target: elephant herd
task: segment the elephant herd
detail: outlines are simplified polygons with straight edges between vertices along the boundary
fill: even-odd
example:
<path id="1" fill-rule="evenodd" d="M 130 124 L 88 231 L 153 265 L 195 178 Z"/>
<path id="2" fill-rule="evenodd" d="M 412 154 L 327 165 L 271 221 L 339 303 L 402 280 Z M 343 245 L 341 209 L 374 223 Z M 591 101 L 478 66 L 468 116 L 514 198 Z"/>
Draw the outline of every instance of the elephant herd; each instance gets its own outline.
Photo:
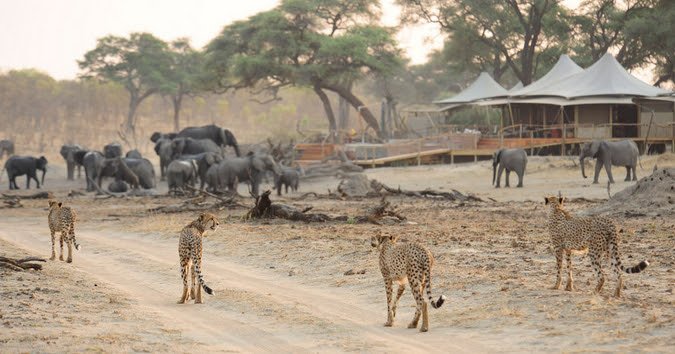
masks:
<path id="1" fill-rule="evenodd" d="M 583 178 L 587 178 L 585 171 L 584 162 L 585 158 L 592 158 L 596 159 L 594 179 L 593 183 L 597 185 L 600 172 L 604 166 L 610 183 L 615 183 L 611 171 L 611 166 L 622 166 L 626 168 L 627 173 L 625 181 L 637 180 L 636 173 L 636 169 L 638 161 L 639 150 L 635 142 L 631 140 L 624 140 L 615 142 L 599 140 L 584 143 L 580 150 L 579 159 Z M 527 163 L 527 156 L 525 150 L 516 148 L 511 149 L 500 149 L 495 152 L 492 157 L 493 177 L 492 184 L 499 189 L 502 173 L 506 170 L 505 181 L 505 186 L 509 188 L 509 178 L 510 172 L 515 172 L 519 180 L 517 187 L 523 187 L 523 179 Z"/>

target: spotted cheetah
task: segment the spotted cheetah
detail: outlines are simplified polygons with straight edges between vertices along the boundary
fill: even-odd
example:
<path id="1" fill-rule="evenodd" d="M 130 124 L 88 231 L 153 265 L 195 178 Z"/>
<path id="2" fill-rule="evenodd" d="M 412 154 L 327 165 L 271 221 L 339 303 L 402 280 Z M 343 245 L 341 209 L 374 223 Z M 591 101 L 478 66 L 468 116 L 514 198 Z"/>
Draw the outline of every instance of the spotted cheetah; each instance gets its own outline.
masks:
<path id="1" fill-rule="evenodd" d="M 405 289 L 405 283 L 409 282 L 416 304 L 416 311 L 412 321 L 407 328 L 416 328 L 421 314 L 423 319 L 420 331 L 424 332 L 428 331 L 428 317 L 427 304 L 422 293 L 426 290 L 428 299 L 434 309 L 441 307 L 445 300 L 445 296 L 441 295 L 435 302 L 432 298 L 431 291 L 431 271 L 434 261 L 432 254 L 425 246 L 415 242 L 402 245 L 396 245 L 397 237 L 385 235 L 378 235 L 371 238 L 371 245 L 378 248 L 380 253 L 379 260 L 380 268 L 385 284 L 388 312 L 387 320 L 385 326 L 393 326 L 397 304 Z M 393 289 L 392 285 L 395 280 L 399 284 L 396 299 L 392 296 Z"/>
<path id="2" fill-rule="evenodd" d="M 619 237 L 615 223 L 612 219 L 600 216 L 587 217 L 573 216 L 563 209 L 564 198 L 560 197 L 550 196 L 545 198 L 545 204 L 550 204 L 550 213 L 548 226 L 551 237 L 556 258 L 557 273 L 556 282 L 553 289 L 560 289 L 562 280 L 561 276 L 563 253 L 566 257 L 568 272 L 568 279 L 565 290 L 570 291 L 574 290 L 571 268 L 571 251 L 588 251 L 590 260 L 598 278 L 598 283 L 594 292 L 599 293 L 604 285 L 605 278 L 601 263 L 603 256 L 610 256 L 612 269 L 617 276 L 617 285 L 614 295 L 620 298 L 622 285 L 622 273 L 639 273 L 650 264 L 644 260 L 634 267 L 626 268 L 621 264 L 619 248 Z"/>
<path id="3" fill-rule="evenodd" d="M 75 212 L 72 208 L 66 206 L 62 206 L 62 202 L 52 200 L 48 201 L 49 207 L 48 224 L 51 232 L 52 252 L 50 260 L 55 260 L 55 236 L 56 232 L 61 232 L 60 241 L 60 254 L 59 259 L 63 262 L 63 249 L 64 241 L 66 242 L 68 249 L 67 263 L 72 263 L 72 245 L 74 244 L 76 250 L 80 250 L 80 246 L 76 240 L 74 230 L 77 219 L 77 216 Z"/>
<path id="4" fill-rule="evenodd" d="M 183 305 L 188 299 L 188 273 L 192 274 L 192 284 L 189 295 L 197 304 L 202 303 L 201 288 L 208 294 L 213 295 L 213 290 L 205 284 L 201 274 L 202 248 L 202 239 L 207 229 L 216 230 L 219 223 L 216 217 L 209 213 L 202 213 L 198 218 L 182 229 L 179 242 L 179 254 L 181 270 L 181 275 L 183 282 L 183 290 L 182 295 L 178 303 Z M 195 287 L 195 279 L 198 279 L 200 287 Z"/>

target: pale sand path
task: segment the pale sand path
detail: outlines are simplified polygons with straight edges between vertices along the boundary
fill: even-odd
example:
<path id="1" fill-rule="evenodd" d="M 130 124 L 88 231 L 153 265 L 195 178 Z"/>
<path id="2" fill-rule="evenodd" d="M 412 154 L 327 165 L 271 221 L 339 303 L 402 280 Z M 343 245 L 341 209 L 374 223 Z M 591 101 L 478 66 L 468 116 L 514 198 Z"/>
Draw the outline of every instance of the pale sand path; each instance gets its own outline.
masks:
<path id="1" fill-rule="evenodd" d="M 451 328 L 435 327 L 432 321 L 430 332 L 424 334 L 405 328 L 415 309 L 400 308 L 395 328 L 386 328 L 381 325 L 385 316 L 383 296 L 373 299 L 355 296 L 344 290 L 331 287 L 311 287 L 302 284 L 292 277 L 281 277 L 266 270 L 244 266 L 210 254 L 208 236 L 205 240 L 203 272 L 206 281 L 216 292 L 215 296 L 204 295 L 206 305 L 176 305 L 181 290 L 177 254 L 177 240 L 145 235 L 109 232 L 84 228 L 77 230 L 77 239 L 84 249 L 75 252 L 73 266 L 99 280 L 110 284 L 138 302 L 132 306 L 141 306 L 142 310 L 157 314 L 155 320 L 160 324 L 179 326 L 183 332 L 183 336 L 202 344 L 210 350 L 244 352 L 352 351 L 401 352 L 408 351 L 471 353 L 492 351 L 474 340 L 464 338 Z M 0 221 L 0 238 L 36 254 L 49 255 L 50 242 L 46 226 L 33 218 Z"/>

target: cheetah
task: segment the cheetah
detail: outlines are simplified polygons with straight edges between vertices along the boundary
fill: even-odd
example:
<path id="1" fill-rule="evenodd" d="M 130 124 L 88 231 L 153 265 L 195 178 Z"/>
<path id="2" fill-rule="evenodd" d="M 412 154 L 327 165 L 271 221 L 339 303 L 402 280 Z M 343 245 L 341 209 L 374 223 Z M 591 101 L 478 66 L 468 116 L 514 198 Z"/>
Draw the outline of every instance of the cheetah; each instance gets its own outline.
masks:
<path id="1" fill-rule="evenodd" d="M 178 303 L 183 305 L 188 299 L 188 273 L 192 274 L 192 286 L 189 293 L 190 298 L 194 299 L 196 304 L 202 304 L 201 287 L 207 294 L 214 295 L 213 290 L 205 284 L 201 274 L 202 248 L 202 238 L 207 229 L 216 230 L 219 223 L 216 217 L 209 213 L 201 213 L 198 218 L 183 228 L 180 234 L 179 246 L 178 250 L 180 259 L 181 275 L 183 282 L 183 290 L 182 295 Z M 197 277 L 200 287 L 195 287 L 195 280 Z"/>
<path id="2" fill-rule="evenodd" d="M 80 250 L 80 245 L 77 243 L 74 230 L 77 219 L 77 215 L 73 209 L 64 205 L 63 207 L 62 202 L 51 200 L 48 202 L 49 206 L 48 224 L 51 232 L 52 252 L 50 260 L 55 260 L 55 236 L 56 232 L 61 232 L 60 241 L 60 253 L 59 260 L 63 261 L 63 249 L 64 241 L 66 242 L 68 249 L 67 263 L 72 263 L 72 246 L 74 245 L 76 250 Z"/>
<path id="3" fill-rule="evenodd" d="M 563 203 L 565 199 L 561 197 L 550 196 L 545 198 L 545 204 L 550 204 L 550 214 L 548 226 L 552 241 L 556 259 L 557 273 L 556 282 L 553 289 L 560 289 L 562 280 L 561 274 L 562 270 L 563 255 L 565 255 L 568 271 L 568 278 L 565 291 L 574 291 L 573 280 L 571 270 L 571 251 L 587 251 L 598 280 L 595 292 L 599 294 L 604 284 L 605 278 L 601 263 L 603 257 L 608 255 L 611 259 L 611 266 L 613 271 L 617 276 L 617 285 L 614 296 L 620 297 L 623 284 L 622 279 L 622 273 L 638 273 L 644 270 L 650 263 L 646 260 L 633 267 L 626 268 L 621 264 L 619 246 L 619 235 L 615 224 L 612 219 L 600 216 L 586 217 L 573 216 L 563 209 Z"/>
<path id="4" fill-rule="evenodd" d="M 409 282 L 416 304 L 416 311 L 412 321 L 407 328 L 417 328 L 420 316 L 422 315 L 422 325 L 419 331 L 424 332 L 429 330 L 427 304 L 422 293 L 426 290 L 428 299 L 434 309 L 441 307 L 445 300 L 445 296 L 441 295 L 435 302 L 432 298 L 431 291 L 431 271 L 434 261 L 432 254 L 425 246 L 415 242 L 402 245 L 396 245 L 397 237 L 385 235 L 378 235 L 371 238 L 371 245 L 378 248 L 380 253 L 379 260 L 380 268 L 385 284 L 388 313 L 385 326 L 389 327 L 393 326 L 397 304 L 405 289 L 405 283 Z M 393 289 L 392 285 L 395 280 L 399 285 L 395 300 L 393 296 Z"/>

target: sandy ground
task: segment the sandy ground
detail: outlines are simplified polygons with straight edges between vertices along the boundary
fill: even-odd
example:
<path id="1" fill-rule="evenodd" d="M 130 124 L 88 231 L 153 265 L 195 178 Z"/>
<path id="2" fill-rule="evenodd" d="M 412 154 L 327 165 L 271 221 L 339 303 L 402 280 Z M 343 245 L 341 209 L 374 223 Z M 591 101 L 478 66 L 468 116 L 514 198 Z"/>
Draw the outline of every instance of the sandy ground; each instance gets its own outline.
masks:
<path id="1" fill-rule="evenodd" d="M 84 187 L 84 180 L 65 181 L 63 167 L 56 163 L 48 174 L 46 188 L 77 210 L 80 218 L 76 237 L 84 249 L 75 253 L 73 264 L 49 260 L 42 271 L 14 272 L 0 269 L 0 352 L 126 351 L 331 352 L 533 352 L 552 351 L 671 352 L 675 344 L 675 217 L 668 215 L 621 218 L 618 222 L 623 229 L 622 258 L 629 266 L 647 258 L 652 265 L 642 274 L 624 276 L 623 298 L 610 297 L 616 282 L 610 277 L 601 295 L 591 293 L 595 283 L 587 256 L 574 257 L 575 292 L 549 290 L 554 282 L 554 259 L 550 251 L 542 196 L 560 191 L 567 197 L 592 199 L 567 205 L 572 212 L 587 210 L 607 198 L 604 174 L 598 186 L 584 180 L 570 158 L 531 158 L 523 189 L 490 187 L 491 171 L 489 162 L 454 165 L 367 170 L 368 177 L 407 189 L 454 189 L 498 202 L 461 203 L 405 198 L 389 198 L 410 222 L 383 226 L 342 223 L 308 224 L 273 220 L 243 222 L 244 208 L 216 210 L 222 227 L 205 238 L 203 276 L 217 294 L 205 297 L 205 305 L 176 305 L 182 286 L 178 271 L 177 232 L 194 217 L 195 213 L 159 214 L 146 212 L 149 208 L 178 202 L 176 198 L 152 197 L 94 200 L 93 195 L 67 198 L 68 191 Z M 432 278 L 434 295 L 446 294 L 448 301 L 441 309 L 430 309 L 430 332 L 424 334 L 405 328 L 415 309 L 409 290 L 402 298 L 395 327 L 385 329 L 386 305 L 376 251 L 369 246 L 369 237 L 379 231 L 401 235 L 401 242 L 416 240 L 425 243 L 437 257 Z M 24 208 L 0 210 L 0 255 L 16 257 L 27 255 L 50 256 L 45 200 L 23 200 Z M 282 198 L 285 203 L 329 214 L 357 215 L 379 201 L 371 198 L 344 200 L 298 198 L 300 193 Z M 301 192 L 325 192 L 338 184 L 334 177 L 301 182 Z M 675 166 L 674 155 L 644 158 L 638 176 L 648 175 L 656 162 L 661 167 Z M 623 181 L 624 171 L 616 169 L 612 194 L 632 183 Z M 0 191 L 7 193 L 5 175 Z M 364 274 L 344 275 L 350 269 Z"/>

